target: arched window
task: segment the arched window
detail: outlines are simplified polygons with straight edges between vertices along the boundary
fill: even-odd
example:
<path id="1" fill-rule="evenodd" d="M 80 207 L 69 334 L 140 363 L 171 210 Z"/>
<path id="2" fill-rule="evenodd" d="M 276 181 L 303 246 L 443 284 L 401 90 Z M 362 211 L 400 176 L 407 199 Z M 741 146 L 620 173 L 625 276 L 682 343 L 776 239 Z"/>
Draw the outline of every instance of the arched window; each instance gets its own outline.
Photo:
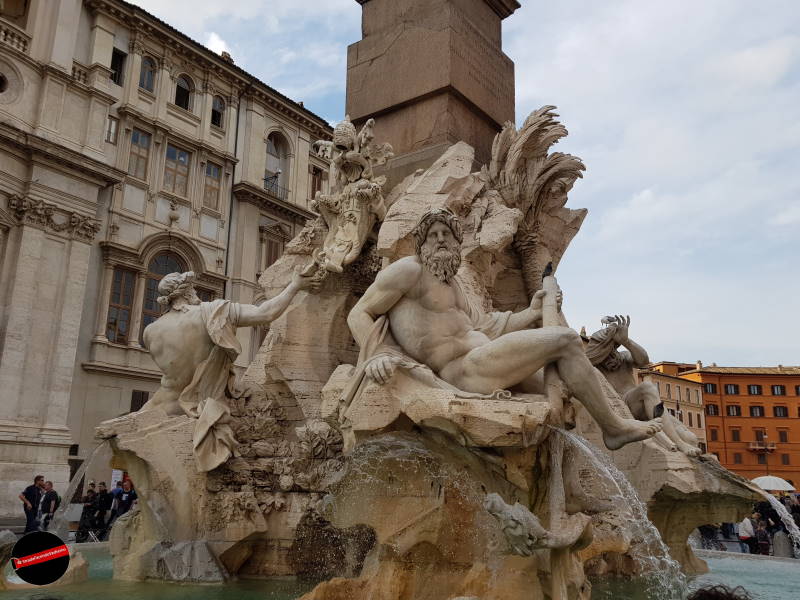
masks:
<path id="1" fill-rule="evenodd" d="M 154 89 L 156 70 L 156 63 L 152 58 L 145 56 L 142 60 L 140 74 L 139 87 L 153 93 Z"/>
<path id="2" fill-rule="evenodd" d="M 174 104 L 186 110 L 191 110 L 191 101 L 192 93 L 194 89 L 194 85 L 191 79 L 186 75 L 180 75 L 177 79 L 176 83 L 175 100 Z"/>
<path id="3" fill-rule="evenodd" d="M 182 259 L 176 254 L 172 252 L 162 252 L 153 258 L 150 262 L 147 270 L 143 303 L 142 310 L 142 327 L 141 331 L 143 332 L 145 327 L 156 320 L 162 313 L 162 306 L 158 304 L 157 299 L 159 295 L 158 290 L 158 285 L 161 279 L 167 274 L 177 272 L 186 272 L 186 267 Z"/>
<path id="4" fill-rule="evenodd" d="M 267 139 L 267 156 L 265 172 L 265 189 L 283 201 L 287 199 L 288 191 L 285 186 L 285 182 L 288 181 L 289 171 L 288 144 L 284 138 L 278 132 L 272 132 Z"/>
<path id="5" fill-rule="evenodd" d="M 223 118 L 225 110 L 225 104 L 223 99 L 218 96 L 214 96 L 212 101 L 211 120 L 211 124 L 222 129 L 223 125 Z"/>

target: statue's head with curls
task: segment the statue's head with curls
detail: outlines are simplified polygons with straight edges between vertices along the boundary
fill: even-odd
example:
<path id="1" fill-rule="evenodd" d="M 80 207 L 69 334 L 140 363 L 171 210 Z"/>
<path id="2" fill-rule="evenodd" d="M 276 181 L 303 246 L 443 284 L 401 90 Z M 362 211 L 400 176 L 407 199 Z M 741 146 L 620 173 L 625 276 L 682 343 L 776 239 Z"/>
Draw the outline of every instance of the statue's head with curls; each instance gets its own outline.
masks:
<path id="1" fill-rule="evenodd" d="M 180 310 L 186 305 L 196 305 L 201 303 L 194 288 L 195 272 L 191 272 L 180 273 L 176 272 L 165 275 L 160 281 L 158 287 L 158 291 L 160 295 L 156 301 L 161 305 Z"/>
<path id="2" fill-rule="evenodd" d="M 424 214 L 413 231 L 416 253 L 425 267 L 442 282 L 447 283 L 456 275 L 461 262 L 461 244 L 463 240 L 463 233 L 460 222 L 457 216 L 447 209 L 433 209 Z"/>

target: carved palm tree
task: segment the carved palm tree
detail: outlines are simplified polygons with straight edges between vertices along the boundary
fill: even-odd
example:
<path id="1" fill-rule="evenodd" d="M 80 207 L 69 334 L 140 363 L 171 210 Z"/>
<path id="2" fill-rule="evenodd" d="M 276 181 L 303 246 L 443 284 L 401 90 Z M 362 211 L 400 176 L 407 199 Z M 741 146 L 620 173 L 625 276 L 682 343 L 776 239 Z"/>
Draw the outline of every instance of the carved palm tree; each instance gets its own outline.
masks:
<path id="1" fill-rule="evenodd" d="M 545 106 L 531 113 L 519 131 L 508 121 L 493 142 L 492 159 L 489 169 L 490 185 L 500 193 L 506 205 L 520 210 L 524 216 L 515 235 L 513 245 L 520 257 L 523 277 L 529 298 L 541 287 L 543 271 L 549 262 L 556 267 L 566 248 L 578 230 L 587 213 L 586 209 L 566 209 L 567 194 L 576 180 L 581 177 L 585 167 L 580 158 L 560 152 L 549 153 L 550 148 L 569 133 L 557 119 L 554 106 Z"/>

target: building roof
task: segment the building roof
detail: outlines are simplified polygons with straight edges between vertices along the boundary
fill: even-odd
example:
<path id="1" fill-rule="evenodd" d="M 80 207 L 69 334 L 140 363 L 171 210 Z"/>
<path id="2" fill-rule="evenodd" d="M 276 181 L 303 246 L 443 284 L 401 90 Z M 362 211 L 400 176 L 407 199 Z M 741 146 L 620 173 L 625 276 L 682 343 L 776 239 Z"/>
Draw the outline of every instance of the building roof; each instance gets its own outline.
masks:
<path id="1" fill-rule="evenodd" d="M 254 84 L 263 87 L 267 93 L 274 96 L 287 105 L 302 117 L 322 130 L 332 134 L 332 128 L 326 120 L 306 108 L 301 104 L 284 95 L 277 90 L 235 64 L 227 61 L 217 54 L 179 30 L 138 6 L 122 0 L 95 0 L 96 5 L 103 1 L 108 5 L 114 3 L 128 10 L 131 14 L 151 20 L 159 24 L 173 34 L 185 40 L 194 50 L 212 58 L 217 65 L 232 70 L 240 76 L 248 80 L 250 84 Z"/>
<path id="2" fill-rule="evenodd" d="M 800 376 L 800 366 L 784 366 L 780 365 L 773 367 L 728 367 L 710 366 L 697 369 L 693 369 L 685 371 L 681 371 L 681 375 L 692 373 L 727 374 L 756 375 L 789 375 Z"/>
<path id="3" fill-rule="evenodd" d="M 683 384 L 694 384 L 699 386 L 702 385 L 701 383 L 693 380 L 688 380 L 679 376 L 675 376 L 668 374 L 662 372 L 657 370 L 644 368 L 638 370 L 639 374 L 645 376 L 656 376 L 675 380 L 679 381 Z"/>

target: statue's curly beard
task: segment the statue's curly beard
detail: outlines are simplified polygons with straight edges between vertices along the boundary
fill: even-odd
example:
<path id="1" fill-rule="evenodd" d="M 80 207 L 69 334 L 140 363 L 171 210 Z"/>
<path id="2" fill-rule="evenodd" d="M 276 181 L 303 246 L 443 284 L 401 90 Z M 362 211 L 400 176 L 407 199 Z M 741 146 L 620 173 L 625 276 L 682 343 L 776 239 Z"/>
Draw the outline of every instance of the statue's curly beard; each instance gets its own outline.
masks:
<path id="1" fill-rule="evenodd" d="M 461 263 L 460 243 L 452 243 L 446 248 L 436 248 L 432 249 L 424 245 L 420 248 L 419 257 L 424 266 L 438 279 L 444 283 L 448 283 L 457 273 Z"/>

